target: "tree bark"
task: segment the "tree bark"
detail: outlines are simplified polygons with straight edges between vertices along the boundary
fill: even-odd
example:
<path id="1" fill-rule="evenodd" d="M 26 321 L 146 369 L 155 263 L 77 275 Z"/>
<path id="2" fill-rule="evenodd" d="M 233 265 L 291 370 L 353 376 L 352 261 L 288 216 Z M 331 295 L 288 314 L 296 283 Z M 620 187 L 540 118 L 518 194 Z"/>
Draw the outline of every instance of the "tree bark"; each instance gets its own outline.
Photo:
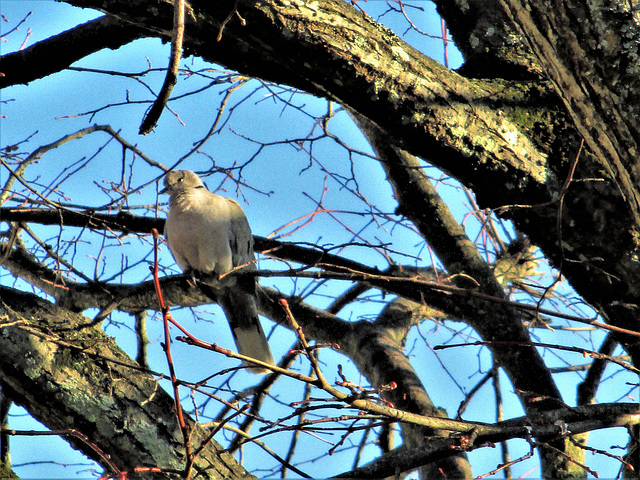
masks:
<path id="1" fill-rule="evenodd" d="M 179 478 L 185 468 L 185 453 L 184 442 L 176 417 L 174 400 L 159 386 L 159 379 L 149 374 L 128 356 L 97 326 L 90 326 L 90 319 L 57 307 L 33 295 L 0 286 L 1 299 L 0 310 L 0 382 L 15 402 L 23 406 L 37 419 L 53 430 L 60 431 L 74 447 L 104 466 L 108 474 L 117 476 L 118 472 L 108 470 L 111 463 L 134 479 L 139 475 L 145 477 Z M 208 441 L 208 431 L 187 417 L 192 448 L 204 447 L 195 460 L 193 474 L 199 478 L 224 479 L 253 478 L 229 454 L 217 452 L 222 448 L 214 440 Z M 138 467 L 159 468 L 163 471 L 157 475 L 133 472 Z M 99 455 L 96 445 L 103 453 Z"/>

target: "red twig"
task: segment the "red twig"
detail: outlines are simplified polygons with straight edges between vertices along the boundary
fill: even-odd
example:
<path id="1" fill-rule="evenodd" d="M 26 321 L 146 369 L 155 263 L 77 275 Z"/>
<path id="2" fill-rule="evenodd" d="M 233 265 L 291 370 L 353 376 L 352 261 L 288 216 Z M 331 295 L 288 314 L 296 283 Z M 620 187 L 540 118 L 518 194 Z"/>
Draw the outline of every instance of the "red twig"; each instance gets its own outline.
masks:
<path id="1" fill-rule="evenodd" d="M 442 35 L 444 54 L 444 63 L 445 67 L 449 68 L 448 53 L 448 42 L 449 44 L 448 33 L 447 28 L 445 20 L 441 17 L 441 25 Z"/>
<path id="2" fill-rule="evenodd" d="M 250 406 L 249 404 L 245 404 L 245 405 L 231 415 L 222 420 L 216 427 L 212 429 L 208 436 L 202 443 L 198 448 L 194 454 L 194 458 L 202 452 L 206 445 L 208 445 L 215 435 L 217 433 L 230 421 L 237 416 L 244 413 L 248 410 Z"/>
<path id="3" fill-rule="evenodd" d="M 167 359 L 173 391 L 176 413 L 183 437 L 186 454 L 185 477 L 189 479 L 193 464 L 194 458 L 192 454 L 192 450 L 189 433 L 189 428 L 185 421 L 183 412 L 180 401 L 179 388 L 179 383 L 176 375 L 171 353 L 170 345 L 171 341 L 169 327 L 169 322 L 175 325 L 178 325 L 171 317 L 169 313 L 169 309 L 165 304 L 160 286 L 158 271 L 158 248 L 159 234 L 157 230 L 153 228 L 152 232 L 154 239 L 154 264 L 152 269 L 154 282 L 162 313 L 164 326 L 164 338 L 163 349 Z M 191 337 L 183 328 L 179 326 L 182 331 Z"/>
<path id="4" fill-rule="evenodd" d="M 23 42 L 19 48 L 19 51 L 23 50 L 25 47 L 29 38 L 32 34 L 31 28 L 28 28 L 26 36 Z"/>

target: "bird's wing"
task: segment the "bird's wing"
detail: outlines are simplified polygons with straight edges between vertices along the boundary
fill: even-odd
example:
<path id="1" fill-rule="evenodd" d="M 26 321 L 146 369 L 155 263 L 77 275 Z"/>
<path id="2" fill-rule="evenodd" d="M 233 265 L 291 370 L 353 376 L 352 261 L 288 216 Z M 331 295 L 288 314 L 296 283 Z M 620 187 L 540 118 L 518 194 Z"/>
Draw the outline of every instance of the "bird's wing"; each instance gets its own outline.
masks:
<path id="1" fill-rule="evenodd" d="M 267 340 L 259 320 L 257 304 L 256 278 L 252 276 L 234 276 L 222 282 L 224 286 L 217 297 L 230 325 L 239 353 L 262 361 L 269 364 L 274 364 L 274 360 Z M 216 196 L 216 200 L 219 204 L 218 212 L 225 212 L 225 222 L 228 226 L 228 232 L 229 249 L 231 256 L 231 267 L 252 270 L 257 269 L 253 247 L 253 238 L 247 218 L 240 205 L 235 201 L 229 198 Z M 255 373 L 267 373 L 265 369 L 249 365 L 249 370 Z"/>
<path id="2" fill-rule="evenodd" d="M 249 224 L 246 216 L 240 205 L 234 199 L 224 198 L 227 203 L 227 209 L 229 216 L 230 233 L 229 237 L 232 256 L 232 264 L 234 268 L 244 265 L 250 264 L 249 268 L 255 269 L 255 257 L 253 247 L 253 238 Z"/>

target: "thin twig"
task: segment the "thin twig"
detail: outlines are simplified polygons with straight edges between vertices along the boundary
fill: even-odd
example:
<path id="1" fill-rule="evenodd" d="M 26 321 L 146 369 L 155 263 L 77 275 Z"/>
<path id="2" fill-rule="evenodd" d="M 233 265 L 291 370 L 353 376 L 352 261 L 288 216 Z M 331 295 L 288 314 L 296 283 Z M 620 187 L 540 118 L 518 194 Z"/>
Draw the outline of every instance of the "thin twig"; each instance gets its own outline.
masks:
<path id="1" fill-rule="evenodd" d="M 433 350 L 439 350 L 447 348 L 470 346 L 478 346 L 499 345 L 512 346 L 535 347 L 540 347 L 567 351 L 579 353 L 586 357 L 606 360 L 616 364 L 627 370 L 640 375 L 640 370 L 634 366 L 615 357 L 579 347 L 575 347 L 537 342 L 502 341 L 477 341 L 468 343 L 444 345 L 436 345 Z"/>
<path id="2" fill-rule="evenodd" d="M 325 386 L 329 386 L 321 370 L 317 359 L 313 353 L 313 349 L 309 345 L 303 332 L 301 327 L 298 324 L 290 309 L 287 300 L 281 297 L 280 303 L 285 311 L 285 314 L 292 326 L 294 331 L 297 335 L 313 368 L 315 374 L 322 387 L 326 390 Z"/>
<path id="3" fill-rule="evenodd" d="M 29 16 L 33 14 L 33 10 L 27 13 L 27 14 L 17 25 L 10 30 L 3 34 L 1 38 L 4 40 L 9 35 L 15 31 L 19 30 L 19 27 L 27 20 Z"/>
<path id="4" fill-rule="evenodd" d="M 2 428 L 0 431 L 1 434 L 16 436 L 70 436 L 75 438 L 84 444 L 96 454 L 102 464 L 111 470 L 113 474 L 104 478 L 126 478 L 127 473 L 120 470 L 114 461 L 95 443 L 77 429 L 38 431 L 40 430 L 22 430 L 6 429 Z"/>
<path id="5" fill-rule="evenodd" d="M 207 437 L 202 443 L 196 450 L 193 455 L 194 459 L 196 458 L 211 441 L 216 434 L 230 421 L 237 416 L 246 412 L 249 407 L 249 404 L 246 404 L 230 415 L 219 422 L 215 422 L 214 428 L 211 431 Z"/>
<path id="6" fill-rule="evenodd" d="M 280 463 L 283 467 L 291 470 L 295 473 L 299 475 L 303 478 L 313 478 L 308 475 L 293 465 L 285 459 L 284 459 L 270 448 L 263 442 L 255 438 L 250 436 L 248 433 L 241 429 L 225 424 L 223 428 L 231 431 L 250 440 L 253 443 L 259 446 Z M 217 424 L 219 422 L 212 422 L 213 424 Z"/>

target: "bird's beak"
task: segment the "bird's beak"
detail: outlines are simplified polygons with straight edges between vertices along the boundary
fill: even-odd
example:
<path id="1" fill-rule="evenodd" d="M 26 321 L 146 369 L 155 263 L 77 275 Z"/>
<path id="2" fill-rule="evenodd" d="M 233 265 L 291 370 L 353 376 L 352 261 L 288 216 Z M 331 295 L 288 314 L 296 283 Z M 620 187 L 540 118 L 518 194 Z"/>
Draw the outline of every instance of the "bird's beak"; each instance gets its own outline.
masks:
<path id="1" fill-rule="evenodd" d="M 160 193 L 158 194 L 170 194 L 168 193 L 169 187 L 166 187 L 164 188 L 158 192 Z"/>

